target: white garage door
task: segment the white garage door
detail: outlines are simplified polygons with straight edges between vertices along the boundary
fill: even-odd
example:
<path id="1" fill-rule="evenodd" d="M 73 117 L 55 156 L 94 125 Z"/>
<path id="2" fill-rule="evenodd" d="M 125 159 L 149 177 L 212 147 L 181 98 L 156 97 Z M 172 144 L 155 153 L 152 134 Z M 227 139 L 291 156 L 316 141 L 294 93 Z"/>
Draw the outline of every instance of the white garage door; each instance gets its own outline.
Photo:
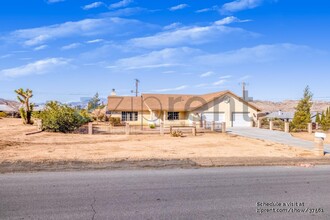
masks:
<path id="1" fill-rule="evenodd" d="M 233 113 L 233 127 L 250 127 L 251 125 L 251 118 L 249 117 L 249 113 Z"/>
<path id="2" fill-rule="evenodd" d="M 210 129 L 211 127 L 212 122 L 215 121 L 215 129 L 221 129 L 221 123 L 224 122 L 225 122 L 225 113 L 203 113 L 203 120 L 207 121 L 206 122 L 206 128 Z"/>

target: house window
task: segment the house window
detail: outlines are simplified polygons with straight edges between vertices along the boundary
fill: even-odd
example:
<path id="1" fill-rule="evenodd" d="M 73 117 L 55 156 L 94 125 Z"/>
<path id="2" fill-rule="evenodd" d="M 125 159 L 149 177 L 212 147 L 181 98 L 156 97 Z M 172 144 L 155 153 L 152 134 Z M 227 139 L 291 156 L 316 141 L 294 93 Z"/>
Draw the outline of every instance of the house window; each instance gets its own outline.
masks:
<path id="1" fill-rule="evenodd" d="M 138 121 L 138 112 L 122 112 L 122 121 Z"/>
<path id="2" fill-rule="evenodd" d="M 179 112 L 168 112 L 168 120 L 179 120 Z"/>

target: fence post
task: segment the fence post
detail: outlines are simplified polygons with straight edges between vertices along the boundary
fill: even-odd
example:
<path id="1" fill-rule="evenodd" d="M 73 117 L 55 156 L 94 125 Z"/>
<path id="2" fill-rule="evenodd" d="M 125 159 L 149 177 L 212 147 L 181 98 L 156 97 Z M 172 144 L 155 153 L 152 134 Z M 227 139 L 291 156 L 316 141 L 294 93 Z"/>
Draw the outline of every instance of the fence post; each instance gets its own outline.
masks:
<path id="1" fill-rule="evenodd" d="M 37 127 L 38 131 L 42 131 L 42 121 L 43 120 L 39 119 L 37 121 Z"/>
<path id="2" fill-rule="evenodd" d="M 319 130 L 319 123 L 316 123 L 316 130 Z"/>
<path id="3" fill-rule="evenodd" d="M 160 135 L 164 135 L 164 124 L 162 121 L 160 124 Z"/>
<path id="4" fill-rule="evenodd" d="M 308 123 L 308 133 L 311 134 L 313 133 L 313 130 L 312 123 Z"/>
<path id="5" fill-rule="evenodd" d="M 215 121 L 212 121 L 211 127 L 211 131 L 215 131 Z"/>
<path id="6" fill-rule="evenodd" d="M 125 130 L 126 135 L 130 135 L 130 127 L 129 123 L 126 123 Z"/>
<path id="7" fill-rule="evenodd" d="M 285 133 L 289 133 L 290 131 L 290 123 L 289 122 L 285 122 L 284 128 L 285 127 L 284 129 Z"/>
<path id="8" fill-rule="evenodd" d="M 196 136 L 197 130 L 195 125 L 192 129 L 192 132 L 193 136 Z"/>
<path id="9" fill-rule="evenodd" d="M 257 128 L 259 128 L 260 130 L 261 126 L 261 120 L 259 118 L 257 121 Z"/>
<path id="10" fill-rule="evenodd" d="M 272 132 L 274 124 L 273 122 L 274 121 L 270 121 L 269 128 Z"/>
<path id="11" fill-rule="evenodd" d="M 207 123 L 205 119 L 203 122 L 202 120 L 203 126 L 203 128 L 206 129 L 207 125 Z"/>
<path id="12" fill-rule="evenodd" d="M 94 123 L 90 122 L 88 124 L 88 134 L 91 135 L 93 134 L 93 124 Z"/>
<path id="13" fill-rule="evenodd" d="M 222 133 L 226 133 L 226 122 L 222 122 L 222 127 L 221 125 L 222 131 Z"/>
<path id="14" fill-rule="evenodd" d="M 314 150 L 317 156 L 324 156 L 324 139 L 322 138 L 315 137 L 315 150 Z"/>

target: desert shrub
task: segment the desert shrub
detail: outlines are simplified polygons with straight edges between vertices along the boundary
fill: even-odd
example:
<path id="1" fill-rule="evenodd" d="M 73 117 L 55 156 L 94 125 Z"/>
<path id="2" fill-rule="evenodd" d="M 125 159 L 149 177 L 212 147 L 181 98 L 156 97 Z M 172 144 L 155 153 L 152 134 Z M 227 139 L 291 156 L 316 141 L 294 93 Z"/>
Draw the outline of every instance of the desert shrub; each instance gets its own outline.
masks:
<path id="1" fill-rule="evenodd" d="M 285 126 L 285 122 L 279 119 L 275 119 L 274 121 L 273 119 L 273 124 L 274 128 L 279 130 L 283 131 Z"/>
<path id="2" fill-rule="evenodd" d="M 269 128 L 269 124 L 270 124 L 268 119 L 267 118 L 263 118 L 262 120 L 261 118 L 261 127 L 264 128 Z"/>
<path id="3" fill-rule="evenodd" d="M 116 126 L 121 125 L 121 119 L 118 117 L 109 117 L 109 121 L 112 126 Z"/>
<path id="4" fill-rule="evenodd" d="M 153 123 L 151 124 L 149 124 L 149 128 L 151 129 L 155 129 L 156 127 L 157 126 Z"/>
<path id="5" fill-rule="evenodd" d="M 37 117 L 42 120 L 42 129 L 45 130 L 55 132 L 62 132 L 64 133 L 71 132 L 80 127 L 84 124 L 90 121 L 90 118 L 88 117 L 83 113 L 66 105 L 59 104 L 58 102 L 50 102 L 46 104 L 46 106 L 45 110 L 41 112 L 40 113 Z"/>
<path id="6" fill-rule="evenodd" d="M 179 130 L 175 130 L 177 131 L 172 131 L 171 136 L 174 137 L 183 137 L 183 132 Z"/>
<path id="7" fill-rule="evenodd" d="M 3 112 L 0 112 L 0 118 L 4 118 L 7 117 L 7 113 Z"/>

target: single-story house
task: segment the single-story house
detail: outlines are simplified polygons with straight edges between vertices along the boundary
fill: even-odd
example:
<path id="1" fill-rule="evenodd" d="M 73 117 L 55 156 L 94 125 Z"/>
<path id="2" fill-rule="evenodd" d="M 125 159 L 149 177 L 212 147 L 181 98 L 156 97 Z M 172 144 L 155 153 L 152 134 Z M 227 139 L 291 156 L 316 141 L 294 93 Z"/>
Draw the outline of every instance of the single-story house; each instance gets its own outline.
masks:
<path id="1" fill-rule="evenodd" d="M 280 110 L 280 111 L 270 113 L 265 117 L 270 120 L 279 119 L 286 122 L 292 122 L 293 118 L 294 118 L 295 112 L 284 112 Z M 311 112 L 311 118 L 313 123 L 317 122 L 316 121 L 316 117 L 318 113 L 319 112 Z"/>
<path id="2" fill-rule="evenodd" d="M 171 125 L 191 125 L 194 123 L 201 126 L 204 121 L 209 122 L 226 122 L 228 127 L 248 127 L 256 122 L 258 113 L 260 109 L 249 102 L 244 100 L 230 91 L 222 91 L 213 93 L 201 95 L 160 94 L 143 94 L 137 97 L 129 96 L 116 96 L 115 93 L 108 97 L 107 113 L 108 113 L 113 117 L 119 117 L 122 122 L 128 122 L 132 125 L 147 125 L 152 123 L 158 125 L 162 123 L 166 126 Z"/>

